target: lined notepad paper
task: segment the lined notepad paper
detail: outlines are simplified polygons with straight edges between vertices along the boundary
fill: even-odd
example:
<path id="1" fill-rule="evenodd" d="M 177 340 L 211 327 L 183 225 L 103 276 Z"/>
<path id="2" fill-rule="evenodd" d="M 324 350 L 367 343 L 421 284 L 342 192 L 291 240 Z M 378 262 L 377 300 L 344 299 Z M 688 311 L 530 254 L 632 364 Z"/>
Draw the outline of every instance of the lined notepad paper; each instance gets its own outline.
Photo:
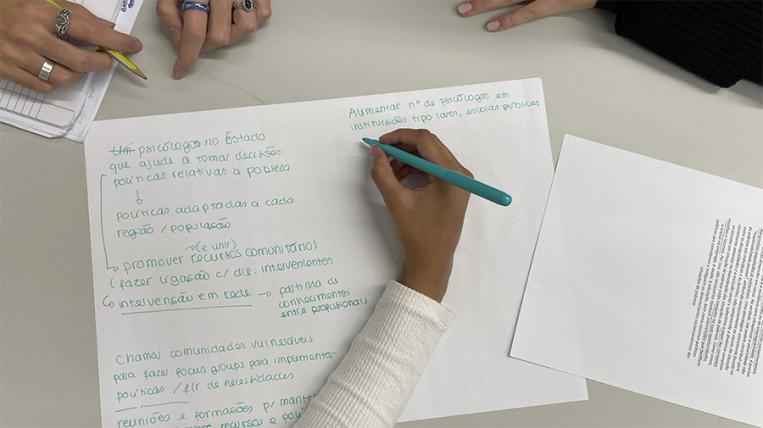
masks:
<path id="1" fill-rule="evenodd" d="M 93 120 L 107 89 L 116 64 L 110 70 L 97 73 L 91 73 L 71 86 L 58 88 L 53 93 L 46 95 L 29 89 L 9 81 L 0 79 L 0 121 L 48 137 L 58 137 L 63 136 L 78 141 L 82 141 L 86 132 Z M 116 23 L 116 30 L 127 32 L 131 30 L 143 0 L 76 0 L 73 2 L 81 4 L 100 17 L 111 20 Z"/>

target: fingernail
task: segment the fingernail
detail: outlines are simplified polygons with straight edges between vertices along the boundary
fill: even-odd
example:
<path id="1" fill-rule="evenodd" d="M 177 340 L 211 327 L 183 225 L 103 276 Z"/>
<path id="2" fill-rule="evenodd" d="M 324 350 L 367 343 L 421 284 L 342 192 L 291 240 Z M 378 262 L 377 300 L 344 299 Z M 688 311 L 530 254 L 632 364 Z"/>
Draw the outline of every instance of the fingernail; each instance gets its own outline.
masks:
<path id="1" fill-rule="evenodd" d="M 138 39 L 131 41 L 128 48 L 132 53 L 138 52 L 143 49 L 142 48 L 142 44 Z"/>
<path id="2" fill-rule="evenodd" d="M 467 13 L 472 10 L 473 7 L 472 7 L 471 3 L 467 2 L 460 4 L 457 8 L 457 10 L 459 14 L 463 15 Z"/>
<path id="3" fill-rule="evenodd" d="M 374 160 L 378 159 L 380 154 L 380 148 L 377 146 L 373 146 L 371 152 L 372 150 L 372 156 Z"/>
<path id="4" fill-rule="evenodd" d="M 173 71 L 173 78 L 177 80 L 178 79 L 182 78 L 185 74 L 184 70 L 180 68 L 176 67 Z"/>
<path id="5" fill-rule="evenodd" d="M 497 21 L 491 21 L 486 25 L 486 29 L 489 31 L 495 31 L 500 27 L 500 23 Z"/>

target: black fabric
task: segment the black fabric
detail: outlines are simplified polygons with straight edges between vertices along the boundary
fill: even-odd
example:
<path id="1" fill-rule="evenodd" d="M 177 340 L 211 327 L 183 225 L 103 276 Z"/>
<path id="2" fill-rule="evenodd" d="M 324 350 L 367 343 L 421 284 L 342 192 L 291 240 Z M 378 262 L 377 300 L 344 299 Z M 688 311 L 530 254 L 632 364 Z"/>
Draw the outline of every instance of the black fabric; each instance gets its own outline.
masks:
<path id="1" fill-rule="evenodd" d="M 762 64 L 760 60 L 756 65 L 744 78 L 751 81 L 755 82 L 759 84 L 763 84 L 763 73 Z"/>
<path id="2" fill-rule="evenodd" d="M 761 84 L 761 63 L 763 59 L 763 0 L 751 1 L 631 1 L 599 0 L 596 7 L 617 13 L 615 29 L 618 34 L 632 40 L 709 81 L 722 87 L 729 87 L 744 78 Z"/>

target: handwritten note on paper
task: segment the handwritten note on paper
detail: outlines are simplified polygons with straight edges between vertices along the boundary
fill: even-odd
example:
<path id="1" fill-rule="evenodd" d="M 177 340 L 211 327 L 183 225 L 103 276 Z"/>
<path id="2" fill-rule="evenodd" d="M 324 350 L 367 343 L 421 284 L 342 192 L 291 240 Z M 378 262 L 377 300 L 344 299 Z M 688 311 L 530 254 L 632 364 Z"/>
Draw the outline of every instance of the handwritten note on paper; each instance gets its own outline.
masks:
<path id="1" fill-rule="evenodd" d="M 402 419 L 414 419 L 583 399 L 587 397 L 583 380 L 506 357 L 551 180 L 552 168 L 541 82 L 530 80 L 365 97 L 97 122 L 86 139 L 93 272 L 98 339 L 102 417 L 104 426 L 211 426 L 220 427 L 287 426 L 295 422 L 348 348 L 349 342 L 369 316 L 384 283 L 394 276 L 403 258 L 389 216 L 368 175 L 370 157 L 359 137 L 375 136 L 399 127 L 428 127 L 438 134 L 479 178 L 512 192 L 515 202 L 509 209 L 472 199 L 446 303 L 459 316 L 439 346 Z"/>

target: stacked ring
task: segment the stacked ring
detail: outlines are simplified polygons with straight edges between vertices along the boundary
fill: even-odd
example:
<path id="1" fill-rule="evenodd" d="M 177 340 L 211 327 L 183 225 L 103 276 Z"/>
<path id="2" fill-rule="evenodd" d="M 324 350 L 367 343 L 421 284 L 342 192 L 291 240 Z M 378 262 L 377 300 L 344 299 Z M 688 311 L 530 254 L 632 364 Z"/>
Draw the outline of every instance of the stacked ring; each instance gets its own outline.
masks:
<path id="1" fill-rule="evenodd" d="M 56 34 L 60 37 L 65 36 L 68 32 L 70 25 L 70 21 L 72 13 L 69 9 L 62 9 L 56 17 L 54 23 Z"/>
<path id="2" fill-rule="evenodd" d="M 208 4 L 198 2 L 194 1 L 183 1 L 181 7 L 181 11 L 184 12 L 189 9 L 198 10 L 202 11 L 208 14 L 210 13 L 210 8 Z"/>
<path id="3" fill-rule="evenodd" d="M 251 12 L 255 10 L 254 1 L 252 0 L 240 0 L 234 5 L 234 9 L 241 9 L 247 12 Z"/>
<path id="4" fill-rule="evenodd" d="M 38 75 L 38 78 L 46 82 L 48 82 L 50 78 L 51 73 L 53 69 L 53 64 L 45 60 Z"/>

